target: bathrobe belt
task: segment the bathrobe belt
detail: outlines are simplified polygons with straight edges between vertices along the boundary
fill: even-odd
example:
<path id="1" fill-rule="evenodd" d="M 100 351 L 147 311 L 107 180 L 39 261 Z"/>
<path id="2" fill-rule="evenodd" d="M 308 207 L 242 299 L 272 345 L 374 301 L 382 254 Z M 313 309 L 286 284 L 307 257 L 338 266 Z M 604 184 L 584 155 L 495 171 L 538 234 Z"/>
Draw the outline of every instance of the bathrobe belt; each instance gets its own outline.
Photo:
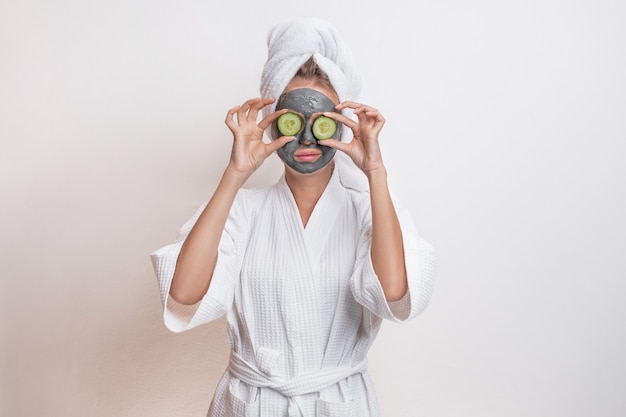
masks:
<path id="1" fill-rule="evenodd" d="M 316 371 L 304 373 L 289 379 L 280 376 L 270 375 L 266 372 L 261 371 L 259 368 L 243 359 L 240 355 L 235 352 L 231 351 L 230 359 L 228 369 L 233 376 L 246 383 L 254 387 L 261 388 L 268 388 L 273 390 L 288 398 L 289 402 L 289 416 L 293 416 L 302 415 L 302 410 L 298 402 L 296 397 L 301 395 L 318 392 L 335 384 L 353 375 L 364 372 L 367 368 L 367 357 L 353 367 L 343 366 L 324 368 Z"/>

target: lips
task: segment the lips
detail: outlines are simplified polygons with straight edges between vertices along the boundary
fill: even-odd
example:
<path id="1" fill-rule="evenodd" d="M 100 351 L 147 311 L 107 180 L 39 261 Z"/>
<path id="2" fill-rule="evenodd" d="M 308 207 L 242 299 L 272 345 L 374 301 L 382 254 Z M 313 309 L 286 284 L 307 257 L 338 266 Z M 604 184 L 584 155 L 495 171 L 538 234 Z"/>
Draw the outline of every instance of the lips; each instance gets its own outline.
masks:
<path id="1" fill-rule="evenodd" d="M 318 150 L 308 149 L 304 149 L 306 150 L 301 150 L 296 152 L 294 155 L 294 159 L 299 162 L 313 162 L 319 158 L 322 154 L 322 152 Z"/>

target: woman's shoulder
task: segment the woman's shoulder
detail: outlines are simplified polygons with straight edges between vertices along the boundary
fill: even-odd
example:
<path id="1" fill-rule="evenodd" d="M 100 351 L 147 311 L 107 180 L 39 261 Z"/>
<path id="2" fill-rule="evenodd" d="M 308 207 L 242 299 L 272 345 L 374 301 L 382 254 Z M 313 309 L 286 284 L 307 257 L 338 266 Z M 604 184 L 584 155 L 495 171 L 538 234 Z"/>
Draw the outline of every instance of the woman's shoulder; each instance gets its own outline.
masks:
<path id="1" fill-rule="evenodd" d="M 260 185 L 249 187 L 244 187 L 240 188 L 236 195 L 234 205 L 245 208 L 247 212 L 253 211 L 263 205 L 263 204 L 268 198 L 276 193 L 277 184 Z"/>

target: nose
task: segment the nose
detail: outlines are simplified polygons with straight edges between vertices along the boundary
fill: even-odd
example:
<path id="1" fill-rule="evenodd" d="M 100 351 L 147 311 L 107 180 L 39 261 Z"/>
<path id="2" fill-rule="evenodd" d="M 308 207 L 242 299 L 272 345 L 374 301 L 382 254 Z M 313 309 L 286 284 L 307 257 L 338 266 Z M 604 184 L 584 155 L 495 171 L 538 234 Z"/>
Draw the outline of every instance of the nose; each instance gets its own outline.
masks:
<path id="1" fill-rule="evenodd" d="M 312 132 L 312 128 L 310 124 L 311 123 L 307 123 L 300 136 L 299 141 L 301 144 L 306 145 L 315 144 L 316 140 Z"/>

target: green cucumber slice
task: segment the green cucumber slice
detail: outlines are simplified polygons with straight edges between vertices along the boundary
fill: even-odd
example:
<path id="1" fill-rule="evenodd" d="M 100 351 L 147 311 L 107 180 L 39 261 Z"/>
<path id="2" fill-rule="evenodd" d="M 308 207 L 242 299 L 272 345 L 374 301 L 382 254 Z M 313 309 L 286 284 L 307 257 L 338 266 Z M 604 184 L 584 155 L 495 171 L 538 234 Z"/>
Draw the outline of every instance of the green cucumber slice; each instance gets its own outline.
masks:
<path id="1" fill-rule="evenodd" d="M 325 116 L 320 116 L 315 119 L 312 126 L 312 130 L 315 137 L 319 140 L 325 140 L 333 137 L 337 129 L 337 124 L 335 120 Z"/>
<path id="2" fill-rule="evenodd" d="M 302 120 L 300 116 L 292 112 L 288 112 L 283 114 L 278 118 L 277 123 L 277 127 L 280 133 L 285 136 L 292 136 L 296 134 L 301 130 L 302 126 Z"/>

